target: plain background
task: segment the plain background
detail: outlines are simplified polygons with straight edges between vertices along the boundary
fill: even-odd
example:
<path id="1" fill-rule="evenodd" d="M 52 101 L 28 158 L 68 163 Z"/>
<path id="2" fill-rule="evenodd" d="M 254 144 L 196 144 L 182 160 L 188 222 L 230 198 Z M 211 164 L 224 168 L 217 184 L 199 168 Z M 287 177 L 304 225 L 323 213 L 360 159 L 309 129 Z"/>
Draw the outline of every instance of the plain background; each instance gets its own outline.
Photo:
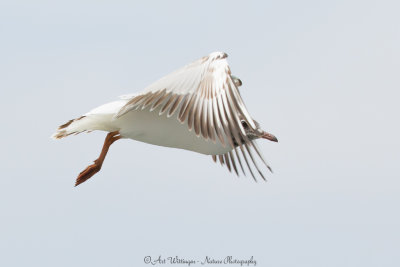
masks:
<path id="1" fill-rule="evenodd" d="M 143 257 L 176 256 L 185 259 L 204 260 L 205 256 L 220 260 L 229 255 L 239 259 L 255 258 L 258 266 L 399 266 L 400 142 L 399 109 L 400 69 L 400 7 L 397 1 L 145 1 L 0 1 L 0 92 L 1 96 L 0 265 L 9 266 L 144 266 Z M 123 94 L 139 91 L 162 76 L 213 51 L 227 51 L 232 72 L 243 81 L 241 93 L 251 114 L 264 128 L 279 137 L 279 143 L 258 142 L 275 173 L 268 175 L 268 182 L 255 182 L 249 177 L 237 177 L 212 162 L 211 157 L 187 151 L 159 147 L 128 140 L 116 142 L 112 147 L 101 172 L 89 181 L 76 188 L 72 187 L 77 174 L 98 156 L 106 133 L 100 132 L 79 135 L 56 141 L 49 138 L 57 126 Z"/>

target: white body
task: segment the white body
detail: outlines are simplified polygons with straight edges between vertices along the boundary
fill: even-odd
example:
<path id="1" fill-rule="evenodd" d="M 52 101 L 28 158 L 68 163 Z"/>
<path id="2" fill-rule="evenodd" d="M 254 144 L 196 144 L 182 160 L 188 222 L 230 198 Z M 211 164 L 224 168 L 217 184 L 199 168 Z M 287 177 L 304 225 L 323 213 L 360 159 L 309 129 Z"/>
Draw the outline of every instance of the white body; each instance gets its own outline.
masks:
<path id="1" fill-rule="evenodd" d="M 243 125 L 254 132 L 261 133 L 245 107 L 237 87 L 241 85 L 241 81 L 231 76 L 231 72 L 226 59 L 228 54 L 218 52 L 214 52 L 162 78 L 144 89 L 141 93 L 122 97 L 121 99 L 98 107 L 81 117 L 70 121 L 60 126 L 53 137 L 59 139 L 74 134 L 96 130 L 111 132 L 118 131 L 122 137 L 160 146 L 179 148 L 213 156 L 214 161 L 218 158 L 222 164 L 226 164 L 229 170 L 233 167 L 237 174 L 236 159 L 244 172 L 238 151 L 242 154 L 252 176 L 254 176 L 249 163 L 251 159 L 259 174 L 264 178 L 255 160 L 255 155 L 250 150 L 254 150 L 265 165 L 269 168 L 257 147 L 254 140 L 249 139 Z M 240 143 L 238 148 L 233 146 Z"/>
<path id="2" fill-rule="evenodd" d="M 196 136 L 193 130 L 188 132 L 187 122 L 181 123 L 174 117 L 167 118 L 167 114 L 159 115 L 159 108 L 150 112 L 149 107 L 143 110 L 133 110 L 118 118 L 114 118 L 118 111 L 127 103 L 127 99 L 122 99 L 101 106 L 96 108 L 84 115 L 84 117 L 76 120 L 67 127 L 65 129 L 67 133 L 79 132 L 96 130 L 100 130 L 108 132 L 119 131 L 122 137 L 160 146 L 179 148 L 189 150 L 208 155 L 216 155 L 223 154 L 233 149 L 229 144 L 224 145 L 217 139 L 215 143 L 209 139 L 207 140 L 201 137 Z"/>

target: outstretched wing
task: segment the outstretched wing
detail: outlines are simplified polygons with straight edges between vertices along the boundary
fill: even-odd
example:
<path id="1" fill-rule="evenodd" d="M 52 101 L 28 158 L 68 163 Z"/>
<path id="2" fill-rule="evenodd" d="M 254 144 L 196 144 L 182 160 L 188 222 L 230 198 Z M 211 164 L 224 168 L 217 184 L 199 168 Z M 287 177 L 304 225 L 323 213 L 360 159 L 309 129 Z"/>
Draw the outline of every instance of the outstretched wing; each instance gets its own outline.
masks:
<path id="1" fill-rule="evenodd" d="M 247 137 L 241 122 L 244 120 L 250 128 L 255 129 L 256 125 L 250 116 L 244 104 L 237 87 L 241 85 L 236 78 L 231 76 L 231 72 L 226 59 L 228 54 L 218 52 L 214 52 L 162 78 L 149 86 L 141 93 L 131 98 L 119 111 L 115 117 L 119 117 L 133 110 L 144 109 L 150 106 L 150 111 L 158 109 L 160 115 L 166 113 L 168 117 L 175 116 L 182 123 L 187 122 L 188 130 L 194 129 L 195 135 L 211 140 L 215 143 L 217 139 L 224 145 L 229 145 L 234 149 L 238 147 L 244 152 L 243 147 L 247 148 L 252 142 Z"/>
<path id="2" fill-rule="evenodd" d="M 257 159 L 252 151 L 253 149 L 261 161 L 267 167 L 270 172 L 272 172 L 271 168 L 265 160 L 259 149 L 257 144 L 255 140 L 250 140 L 243 144 L 236 147 L 232 150 L 224 154 L 216 155 L 212 155 L 213 161 L 217 163 L 217 158 L 223 167 L 225 164 L 230 172 L 234 170 L 237 176 L 239 176 L 238 167 L 238 162 L 243 174 L 246 176 L 246 173 L 243 166 L 247 166 L 248 170 L 255 181 L 257 181 L 251 166 L 251 163 L 256 169 L 259 175 L 266 181 L 266 179 L 259 166 L 257 163 Z M 241 163 L 243 159 L 244 163 Z"/>

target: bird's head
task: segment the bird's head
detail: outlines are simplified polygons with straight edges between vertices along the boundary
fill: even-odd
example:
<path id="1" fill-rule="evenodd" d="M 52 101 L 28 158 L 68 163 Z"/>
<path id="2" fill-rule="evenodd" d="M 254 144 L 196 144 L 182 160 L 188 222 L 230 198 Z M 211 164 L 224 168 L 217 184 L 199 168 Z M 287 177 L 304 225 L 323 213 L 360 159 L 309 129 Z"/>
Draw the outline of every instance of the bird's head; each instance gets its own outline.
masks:
<path id="1" fill-rule="evenodd" d="M 253 120 L 255 124 L 256 128 L 255 129 L 251 128 L 245 120 L 241 120 L 242 125 L 246 133 L 246 136 L 251 140 L 262 138 L 267 139 L 271 141 L 278 142 L 278 140 L 274 135 L 267 132 L 261 129 L 260 125 L 257 121 Z"/>

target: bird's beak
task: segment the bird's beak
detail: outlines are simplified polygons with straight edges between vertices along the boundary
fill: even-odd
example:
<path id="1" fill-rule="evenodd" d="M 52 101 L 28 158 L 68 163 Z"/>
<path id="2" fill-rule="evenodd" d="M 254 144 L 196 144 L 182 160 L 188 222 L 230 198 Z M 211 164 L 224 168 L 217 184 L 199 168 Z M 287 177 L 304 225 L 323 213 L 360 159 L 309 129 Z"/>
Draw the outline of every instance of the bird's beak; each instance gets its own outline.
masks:
<path id="1" fill-rule="evenodd" d="M 267 139 L 271 141 L 278 142 L 278 139 L 273 135 L 264 131 L 263 135 L 261 137 L 265 139 Z"/>

